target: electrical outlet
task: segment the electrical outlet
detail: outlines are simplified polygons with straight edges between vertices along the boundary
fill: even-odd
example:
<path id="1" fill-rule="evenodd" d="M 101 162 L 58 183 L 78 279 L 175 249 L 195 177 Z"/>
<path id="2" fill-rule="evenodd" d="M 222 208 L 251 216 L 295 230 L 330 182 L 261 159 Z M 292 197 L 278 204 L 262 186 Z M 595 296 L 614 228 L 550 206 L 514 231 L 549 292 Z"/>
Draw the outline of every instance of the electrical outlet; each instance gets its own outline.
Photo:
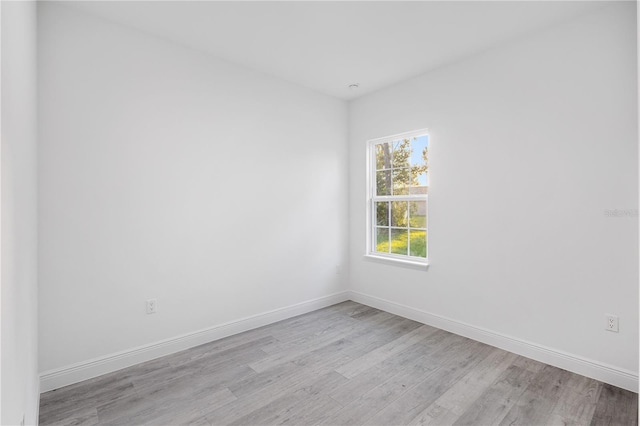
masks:
<path id="1" fill-rule="evenodd" d="M 157 299 L 153 298 L 155 299 L 150 299 L 146 300 L 146 313 L 149 314 L 153 314 L 157 312 Z"/>
<path id="2" fill-rule="evenodd" d="M 606 320 L 605 329 L 612 332 L 619 332 L 619 320 L 618 316 L 612 315 L 607 315 L 609 314 L 605 315 Z"/>

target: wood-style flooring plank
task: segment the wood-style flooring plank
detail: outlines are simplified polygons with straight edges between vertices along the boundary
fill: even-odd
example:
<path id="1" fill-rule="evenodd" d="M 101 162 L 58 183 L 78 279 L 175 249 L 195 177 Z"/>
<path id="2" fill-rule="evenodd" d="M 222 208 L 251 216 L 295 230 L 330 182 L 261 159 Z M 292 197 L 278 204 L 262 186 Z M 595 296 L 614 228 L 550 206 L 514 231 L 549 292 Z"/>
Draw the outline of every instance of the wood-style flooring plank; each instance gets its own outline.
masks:
<path id="1" fill-rule="evenodd" d="M 387 358 L 403 351 L 407 348 L 420 341 L 425 339 L 438 330 L 434 328 L 426 325 L 424 325 L 417 328 L 366 354 L 337 369 L 337 372 L 350 379 L 374 365 L 378 364 Z"/>
<path id="2" fill-rule="evenodd" d="M 458 337 L 446 332 L 440 330 L 425 339 L 407 348 L 403 351 L 386 359 L 379 364 L 373 366 L 354 377 L 342 385 L 332 390 L 330 396 L 345 405 L 350 403 L 366 392 L 385 382 L 399 371 L 414 362 L 414 360 L 418 359 L 433 353 L 460 339 Z"/>
<path id="3" fill-rule="evenodd" d="M 363 394 L 358 398 L 347 405 L 333 416 L 328 419 L 327 424 L 344 425 L 360 425 L 365 423 L 381 409 L 397 399 L 420 383 L 431 373 L 438 368 L 426 361 L 427 356 L 418 359 L 411 365 L 401 369 L 381 384 Z"/>
<path id="4" fill-rule="evenodd" d="M 593 416 L 590 424 L 594 426 L 601 425 L 634 425 L 638 424 L 638 395 L 624 390 L 608 384 L 603 384 Z"/>
<path id="5" fill-rule="evenodd" d="M 411 421 L 411 424 L 441 424 L 445 424 L 452 419 L 456 419 L 492 385 L 495 381 L 508 367 L 512 365 L 517 355 L 494 348 L 479 364 L 439 397 L 432 405 L 428 407 Z"/>
<path id="6" fill-rule="evenodd" d="M 98 424 L 98 416 L 96 408 L 89 408 L 85 409 L 75 410 L 62 420 L 55 422 L 49 424 L 56 426 L 93 426 Z"/>
<path id="7" fill-rule="evenodd" d="M 444 349 L 436 352 L 430 356 L 429 362 L 437 366 L 423 381 L 401 397 L 381 410 L 372 418 L 371 422 L 377 424 L 408 424 L 418 416 L 478 363 L 488 355 L 492 348 L 488 346 L 456 335 L 455 342 Z"/>
<path id="8" fill-rule="evenodd" d="M 500 376 L 495 383 L 491 386 L 455 421 L 454 425 L 463 425 L 500 424 L 530 384 L 536 374 L 531 371 L 515 366 L 510 366 Z"/>

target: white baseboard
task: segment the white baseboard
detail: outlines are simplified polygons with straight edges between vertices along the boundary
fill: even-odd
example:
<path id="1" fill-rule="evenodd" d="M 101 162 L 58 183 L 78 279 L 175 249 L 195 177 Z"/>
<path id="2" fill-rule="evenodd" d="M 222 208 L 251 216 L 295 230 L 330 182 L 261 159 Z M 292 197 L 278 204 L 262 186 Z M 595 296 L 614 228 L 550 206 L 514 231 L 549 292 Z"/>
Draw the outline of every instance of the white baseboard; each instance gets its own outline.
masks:
<path id="1" fill-rule="evenodd" d="M 554 349 L 423 311 L 418 309 L 354 291 L 346 291 L 233 321 L 151 344 L 138 347 L 45 372 L 40 375 L 40 392 L 45 392 L 125 368 L 143 362 L 286 319 L 348 300 L 351 300 L 429 325 L 557 367 L 638 393 L 638 374 L 629 371 Z"/>
<path id="2" fill-rule="evenodd" d="M 125 368 L 143 362 L 173 353 L 276 322 L 349 300 L 349 292 L 346 291 L 307 301 L 218 325 L 165 340 L 100 357 L 41 373 L 40 378 L 40 386 L 41 392 L 45 392 Z"/>
<path id="3" fill-rule="evenodd" d="M 444 317 L 426 312 L 418 309 L 354 291 L 349 291 L 349 298 L 354 301 L 363 304 L 422 323 L 454 333 L 511 352 L 560 368 L 638 393 L 638 374 L 633 372 L 544 346 Z"/>

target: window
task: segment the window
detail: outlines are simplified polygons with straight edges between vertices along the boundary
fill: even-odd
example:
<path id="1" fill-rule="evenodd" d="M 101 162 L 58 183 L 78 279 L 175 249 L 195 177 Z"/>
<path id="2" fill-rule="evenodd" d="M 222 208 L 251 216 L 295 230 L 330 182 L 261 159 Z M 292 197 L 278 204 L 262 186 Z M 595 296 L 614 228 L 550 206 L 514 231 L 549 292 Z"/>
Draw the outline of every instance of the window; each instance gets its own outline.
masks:
<path id="1" fill-rule="evenodd" d="M 421 130 L 369 141 L 368 146 L 369 173 L 368 182 L 368 244 L 367 255 L 376 257 L 409 262 L 426 264 L 428 257 L 427 230 L 427 203 L 429 179 L 428 174 L 428 153 L 429 137 L 425 130 Z"/>

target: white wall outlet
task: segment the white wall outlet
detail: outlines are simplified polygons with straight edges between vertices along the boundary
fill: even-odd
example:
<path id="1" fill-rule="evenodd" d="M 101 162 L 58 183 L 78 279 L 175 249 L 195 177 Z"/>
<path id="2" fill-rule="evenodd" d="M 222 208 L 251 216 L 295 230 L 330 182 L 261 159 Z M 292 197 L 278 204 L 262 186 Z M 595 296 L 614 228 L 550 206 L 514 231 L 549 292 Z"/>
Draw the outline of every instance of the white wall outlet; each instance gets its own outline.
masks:
<path id="1" fill-rule="evenodd" d="M 618 316 L 612 315 L 606 314 L 608 315 L 605 315 L 606 320 L 605 329 L 609 331 L 615 332 L 619 332 L 619 320 Z"/>
<path id="2" fill-rule="evenodd" d="M 150 299 L 146 300 L 146 313 L 148 314 L 152 314 L 157 312 L 157 299 L 153 298 L 155 299 Z"/>

